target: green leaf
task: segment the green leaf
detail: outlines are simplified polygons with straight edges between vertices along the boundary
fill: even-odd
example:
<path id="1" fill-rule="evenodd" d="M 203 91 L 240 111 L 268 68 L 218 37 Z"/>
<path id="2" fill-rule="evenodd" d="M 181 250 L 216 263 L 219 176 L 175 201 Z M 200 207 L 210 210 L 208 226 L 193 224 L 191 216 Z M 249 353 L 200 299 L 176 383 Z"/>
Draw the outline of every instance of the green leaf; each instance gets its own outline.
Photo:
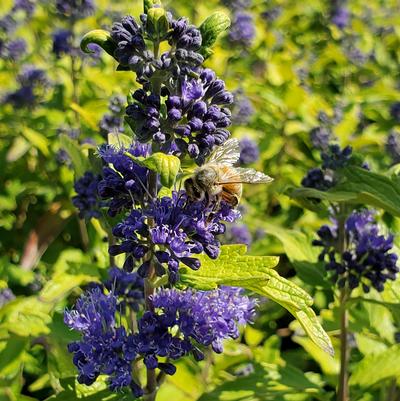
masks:
<path id="1" fill-rule="evenodd" d="M 22 131 L 23 134 L 28 141 L 35 147 L 40 150 L 40 151 L 44 156 L 48 156 L 49 154 L 49 140 L 41 133 L 28 127 L 24 127 Z"/>
<path id="2" fill-rule="evenodd" d="M 264 363 L 260 364 L 254 364 L 254 372 L 248 375 L 243 377 L 228 376 L 223 382 L 210 392 L 204 393 L 197 401 L 214 401 L 218 400 L 243 401 L 262 401 L 271 400 L 282 401 L 292 399 L 290 395 L 302 394 L 309 397 L 302 397 L 301 400 L 327 400 L 327 394 L 320 384 L 314 382 L 309 378 L 300 370 L 290 365 L 280 366 L 273 364 Z M 232 377 L 233 381 L 228 379 Z"/>
<path id="3" fill-rule="evenodd" d="M 364 387 L 369 387 L 382 380 L 390 378 L 398 378 L 400 375 L 400 344 L 397 344 L 380 353 L 372 354 L 367 356 L 357 364 L 350 378 L 350 385 L 358 385 Z"/>
<path id="4" fill-rule="evenodd" d="M 290 196 L 295 199 L 305 199 L 314 198 L 331 202 L 346 202 L 356 204 L 365 204 L 382 209 L 396 216 L 400 216 L 400 180 L 396 177 L 392 178 L 366 170 L 355 166 L 340 169 L 341 182 L 333 188 L 325 192 L 316 190 L 311 188 L 298 188 L 291 192 Z"/>
<path id="5" fill-rule="evenodd" d="M 166 11 L 160 7 L 152 7 L 147 10 L 146 30 L 150 38 L 155 41 L 161 41 L 165 37 L 168 32 L 169 27 L 169 23 L 166 15 Z"/>
<path id="6" fill-rule="evenodd" d="M 8 339 L 6 344 L 0 353 L 0 377 L 13 376 L 20 370 L 20 366 L 23 362 L 23 358 L 25 353 L 25 349 L 28 344 L 28 339 L 14 335 Z"/>
<path id="7" fill-rule="evenodd" d="M 127 135 L 120 133 L 110 132 L 112 133 L 108 133 L 108 144 L 117 148 L 118 149 L 129 149 L 129 148 L 132 144 L 132 138 Z"/>
<path id="8" fill-rule="evenodd" d="M 391 178 L 357 167 L 350 167 L 342 170 L 341 173 L 344 177 L 346 179 L 335 188 L 335 192 L 350 192 L 357 195 L 356 203 L 364 203 L 374 207 L 381 208 L 390 213 L 397 216 L 400 216 L 400 182 L 397 177 Z"/>
<path id="9" fill-rule="evenodd" d="M 47 334 L 49 331 L 48 325 L 51 321 L 50 312 L 52 305 L 41 302 L 35 297 L 27 297 L 23 298 L 18 298 L 4 306 L 0 311 L 0 320 L 2 321 L 0 328 L 16 334 L 23 337 L 36 336 Z"/>
<path id="10" fill-rule="evenodd" d="M 150 156 L 146 158 L 132 156 L 131 154 L 126 152 L 125 154 L 133 160 L 140 165 L 148 168 L 153 171 L 157 172 L 160 176 L 161 184 L 167 188 L 171 188 L 174 183 L 180 168 L 180 160 L 178 157 L 171 155 L 167 155 L 161 152 L 155 153 Z"/>
<path id="11" fill-rule="evenodd" d="M 60 135 L 60 141 L 61 145 L 66 151 L 70 157 L 75 171 L 76 177 L 79 178 L 83 176 L 86 171 L 90 170 L 90 165 L 88 160 L 82 152 L 77 142 L 73 140 L 66 135 L 62 134 L 64 135 Z"/>
<path id="12" fill-rule="evenodd" d="M 148 10 L 153 7 L 157 5 L 161 6 L 161 1 L 159 0 L 144 0 L 143 3 L 144 9 L 144 13 L 147 14 Z"/>
<path id="13" fill-rule="evenodd" d="M 57 274 L 50 280 L 46 284 L 40 293 L 39 297 L 41 301 L 48 303 L 53 303 L 57 301 L 66 297 L 73 289 L 82 285 L 87 284 L 91 282 L 96 281 L 96 277 L 91 275 L 84 274 L 80 274 L 74 275 L 63 272 L 58 274 Z"/>
<path id="14" fill-rule="evenodd" d="M 180 275 L 183 283 L 195 288 L 205 290 L 211 290 L 223 285 L 242 287 L 267 297 L 281 305 L 296 317 L 305 331 L 315 343 L 328 353 L 333 354 L 333 349 L 329 337 L 323 329 L 311 307 L 313 300 L 305 291 L 292 282 L 280 276 L 273 268 L 278 264 L 279 258 L 271 256 L 254 256 L 246 255 L 246 245 L 226 245 L 221 247 L 221 255 L 215 261 L 202 254 L 199 258 L 202 266 L 197 272 L 187 268 L 180 269 Z"/>
<path id="15" fill-rule="evenodd" d="M 75 103 L 71 103 L 70 108 L 77 113 L 88 126 L 95 131 L 99 130 L 98 129 L 97 121 L 96 120 L 91 113 Z"/>
<path id="16" fill-rule="evenodd" d="M 211 47 L 213 46 L 216 41 L 218 36 L 223 32 L 229 28 L 230 24 L 230 18 L 225 14 L 221 12 L 216 12 L 211 15 L 202 23 L 200 27 L 200 31 L 202 36 L 202 46 L 200 52 L 205 58 L 209 57 L 212 53 Z"/>
<path id="17" fill-rule="evenodd" d="M 83 36 L 80 46 L 83 52 L 88 53 L 94 53 L 88 47 L 89 44 L 96 44 L 106 51 L 109 55 L 113 56 L 116 48 L 115 42 L 113 41 L 109 32 L 101 29 L 97 29 L 89 32 Z"/>
<path id="18" fill-rule="evenodd" d="M 287 229 L 281 227 L 273 224 L 263 222 L 262 225 L 268 234 L 276 237 L 283 245 L 286 255 L 295 269 L 299 278 L 306 283 L 315 287 L 320 287 L 328 289 L 332 287 L 330 280 L 327 279 L 326 270 L 322 262 L 318 262 L 319 249 L 311 245 L 312 241 L 307 235 L 299 231 Z"/>

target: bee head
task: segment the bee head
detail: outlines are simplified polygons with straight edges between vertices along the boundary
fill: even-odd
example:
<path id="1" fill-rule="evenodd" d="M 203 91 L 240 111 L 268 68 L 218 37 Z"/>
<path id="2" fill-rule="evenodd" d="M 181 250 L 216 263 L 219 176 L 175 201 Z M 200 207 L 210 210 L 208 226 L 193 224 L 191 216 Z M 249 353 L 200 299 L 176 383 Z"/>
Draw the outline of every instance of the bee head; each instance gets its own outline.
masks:
<path id="1" fill-rule="evenodd" d="M 208 190 L 214 186 L 216 181 L 217 181 L 218 176 L 216 171 L 212 168 L 208 167 L 203 167 L 205 168 L 200 168 L 196 173 L 194 177 L 195 180 L 197 185 L 204 190 Z"/>

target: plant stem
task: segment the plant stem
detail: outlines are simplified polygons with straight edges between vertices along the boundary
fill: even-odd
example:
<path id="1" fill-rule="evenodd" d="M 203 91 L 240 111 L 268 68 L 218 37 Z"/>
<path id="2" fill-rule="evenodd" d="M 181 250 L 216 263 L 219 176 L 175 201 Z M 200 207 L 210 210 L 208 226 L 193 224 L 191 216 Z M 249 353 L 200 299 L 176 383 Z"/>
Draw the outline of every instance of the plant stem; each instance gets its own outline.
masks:
<path id="1" fill-rule="evenodd" d="M 154 293 L 154 289 L 153 282 L 155 278 L 155 268 L 153 260 L 153 244 L 149 240 L 150 250 L 150 267 L 148 276 L 145 280 L 144 286 L 145 306 L 147 311 L 152 311 L 154 308 L 152 304 L 151 298 Z M 146 393 L 143 400 L 150 401 L 154 401 L 156 398 L 158 388 L 157 383 L 156 371 L 153 369 L 146 368 L 147 378 Z M 149 202 L 155 199 L 157 195 L 157 173 L 150 170 L 149 175 Z M 154 221 L 150 220 L 148 223 L 150 227 L 154 225 Z"/>
<path id="2" fill-rule="evenodd" d="M 348 314 L 346 301 L 347 297 L 347 290 L 342 288 L 340 298 L 340 372 L 339 376 L 338 397 L 338 401 L 349 401 L 348 376 L 349 351 L 348 344 Z"/>
<path id="3" fill-rule="evenodd" d="M 388 390 L 387 400 L 390 401 L 397 401 L 397 384 L 396 379 L 392 379 Z"/>
<path id="4" fill-rule="evenodd" d="M 345 286 L 341 289 L 339 298 L 340 308 L 340 369 L 338 389 L 338 401 L 349 401 L 349 396 L 348 379 L 349 375 L 348 370 L 349 357 L 348 336 L 348 320 L 347 301 L 349 297 L 349 292 L 347 286 Z M 341 256 L 342 256 L 346 248 L 346 241 L 345 226 L 346 216 L 344 204 L 339 204 L 338 223 L 338 250 Z"/>

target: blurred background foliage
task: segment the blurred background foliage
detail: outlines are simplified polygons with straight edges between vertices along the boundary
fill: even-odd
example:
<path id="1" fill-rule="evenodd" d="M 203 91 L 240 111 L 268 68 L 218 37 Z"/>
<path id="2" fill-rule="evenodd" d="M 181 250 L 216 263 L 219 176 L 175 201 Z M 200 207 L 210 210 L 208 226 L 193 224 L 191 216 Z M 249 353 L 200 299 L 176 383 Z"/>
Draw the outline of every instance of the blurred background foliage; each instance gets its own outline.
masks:
<path id="1" fill-rule="evenodd" d="M 126 396 L 108 393 L 104 381 L 88 387 L 75 383 L 75 371 L 65 345 L 75 337 L 63 323 L 62 313 L 81 292 L 80 288 L 103 277 L 109 264 L 104 230 L 95 220 L 81 221 L 71 201 L 75 174 L 84 173 L 84 166 L 77 166 L 81 150 L 89 156 L 104 139 L 104 117 L 109 111 L 109 99 L 115 95 L 125 96 L 137 85 L 129 72 L 115 72 L 116 63 L 96 49 L 94 55 L 85 55 L 78 49 L 82 34 L 97 27 L 110 28 L 113 21 L 128 13 L 137 16 L 142 12 L 142 3 L 136 0 L 96 0 L 95 14 L 79 19 L 66 17 L 58 12 L 53 1 L 25 1 L 35 6 L 30 13 L 26 8 L 14 9 L 18 1 L 2 0 L 0 6 L 0 138 L 0 400 L 66 399 L 85 398 L 89 400 L 118 399 Z M 374 171 L 386 174 L 395 171 L 400 155 L 400 7 L 398 0 L 349 0 L 345 5 L 348 18 L 338 16 L 339 2 L 325 0 L 255 0 L 243 10 L 251 17 L 251 40 L 237 40 L 229 33 L 221 39 L 208 63 L 236 95 L 235 124 L 232 128 L 234 137 L 250 139 L 257 144 L 259 156 L 250 160 L 252 166 L 274 177 L 272 185 L 247 187 L 243 199 L 243 226 L 229 228 L 226 242 L 246 242 L 252 254 L 281 255 L 280 273 L 294 280 L 314 296 L 316 309 L 334 344 L 338 346 L 338 313 L 330 283 L 311 243 L 316 229 L 327 220 L 326 213 L 308 211 L 288 197 L 288 190 L 299 185 L 303 176 L 320 162 L 316 133 L 328 135 L 342 146 L 350 145 L 365 158 Z M 179 362 L 177 374 L 169 378 L 160 391 L 158 400 L 270 400 L 333 400 L 339 367 L 338 358 L 325 354 L 312 343 L 284 309 L 265 299 L 260 299 L 259 315 L 254 325 L 245 329 L 240 343 L 226 343 L 227 352 L 199 364 L 188 360 Z M 399 284 L 396 280 L 381 294 L 369 294 L 365 303 L 354 301 L 351 311 L 351 387 L 354 401 L 396 400 L 396 389 L 400 374 L 399 318 Z M 233 8 L 235 2 L 210 0 L 204 2 L 182 1 L 165 1 L 165 7 L 175 15 L 186 15 L 197 26 L 213 11 L 224 10 L 236 21 L 239 12 Z M 61 29 L 70 30 L 67 51 L 54 42 Z M 399 220 L 383 213 L 382 220 L 396 233 Z"/>

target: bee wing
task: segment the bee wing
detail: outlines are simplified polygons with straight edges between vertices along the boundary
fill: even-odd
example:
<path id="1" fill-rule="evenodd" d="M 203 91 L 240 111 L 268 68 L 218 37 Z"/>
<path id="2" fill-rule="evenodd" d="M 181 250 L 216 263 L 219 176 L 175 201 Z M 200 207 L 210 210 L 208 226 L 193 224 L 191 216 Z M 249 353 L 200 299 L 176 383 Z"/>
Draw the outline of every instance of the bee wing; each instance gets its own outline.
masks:
<path id="1" fill-rule="evenodd" d="M 252 184 L 267 183 L 273 181 L 273 178 L 265 174 L 254 169 L 248 168 L 234 168 L 230 172 L 223 175 L 220 182 L 218 182 L 219 185 L 223 184 L 236 183 L 254 183 Z"/>
<path id="2" fill-rule="evenodd" d="M 223 145 L 217 146 L 208 158 L 207 163 L 213 163 L 232 166 L 238 161 L 240 156 L 240 152 L 239 141 L 235 138 L 231 138 L 226 141 Z"/>

